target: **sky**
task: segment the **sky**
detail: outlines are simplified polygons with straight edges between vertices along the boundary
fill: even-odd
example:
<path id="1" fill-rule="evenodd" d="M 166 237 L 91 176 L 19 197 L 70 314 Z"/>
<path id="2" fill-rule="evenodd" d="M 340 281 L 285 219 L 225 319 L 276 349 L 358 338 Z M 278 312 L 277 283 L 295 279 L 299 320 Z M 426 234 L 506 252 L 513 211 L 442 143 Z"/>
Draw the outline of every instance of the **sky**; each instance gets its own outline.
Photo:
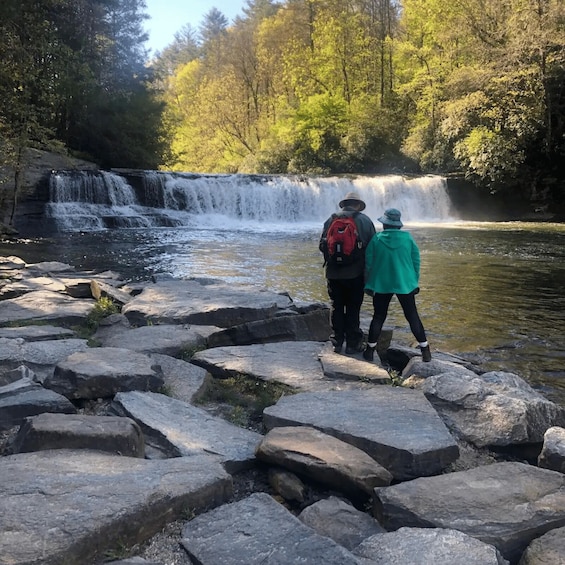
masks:
<path id="1" fill-rule="evenodd" d="M 180 30 L 184 25 L 189 24 L 197 31 L 204 16 L 214 7 L 224 14 L 230 24 L 237 15 L 242 15 L 242 9 L 246 4 L 245 0 L 146 0 L 147 8 L 146 12 L 151 18 L 146 20 L 144 26 L 149 35 L 149 39 L 145 46 L 153 53 L 161 50 L 172 42 L 176 32 Z"/>

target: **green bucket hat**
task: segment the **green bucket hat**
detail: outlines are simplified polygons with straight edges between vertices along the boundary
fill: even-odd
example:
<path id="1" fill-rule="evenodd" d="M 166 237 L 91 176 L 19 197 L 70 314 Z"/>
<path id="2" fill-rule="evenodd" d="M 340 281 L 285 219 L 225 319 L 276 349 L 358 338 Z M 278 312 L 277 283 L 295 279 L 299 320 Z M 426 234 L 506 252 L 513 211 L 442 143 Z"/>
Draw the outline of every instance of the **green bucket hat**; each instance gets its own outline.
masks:
<path id="1" fill-rule="evenodd" d="M 390 208 L 385 211 L 384 215 L 379 218 L 378 217 L 378 221 L 385 225 L 395 226 L 398 227 L 404 226 L 400 219 L 401 217 L 401 212 L 394 208 Z"/>

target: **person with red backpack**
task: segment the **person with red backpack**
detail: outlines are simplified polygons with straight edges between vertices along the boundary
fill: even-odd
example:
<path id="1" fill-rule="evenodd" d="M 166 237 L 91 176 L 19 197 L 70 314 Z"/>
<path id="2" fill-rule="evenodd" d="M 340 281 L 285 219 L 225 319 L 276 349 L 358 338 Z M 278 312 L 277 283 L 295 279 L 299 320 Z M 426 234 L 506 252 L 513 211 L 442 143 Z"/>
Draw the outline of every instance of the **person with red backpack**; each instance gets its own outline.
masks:
<path id="1" fill-rule="evenodd" d="M 368 216 L 362 213 L 366 205 L 357 193 L 350 192 L 338 203 L 342 211 L 329 217 L 324 224 L 318 248 L 324 255 L 325 274 L 327 281 L 327 289 L 331 304 L 330 313 L 330 321 L 332 332 L 330 338 L 334 346 L 334 352 L 341 353 L 345 341 L 347 355 L 363 351 L 363 333 L 360 327 L 360 312 L 364 297 L 365 275 L 365 249 L 376 231 L 374 224 Z"/>

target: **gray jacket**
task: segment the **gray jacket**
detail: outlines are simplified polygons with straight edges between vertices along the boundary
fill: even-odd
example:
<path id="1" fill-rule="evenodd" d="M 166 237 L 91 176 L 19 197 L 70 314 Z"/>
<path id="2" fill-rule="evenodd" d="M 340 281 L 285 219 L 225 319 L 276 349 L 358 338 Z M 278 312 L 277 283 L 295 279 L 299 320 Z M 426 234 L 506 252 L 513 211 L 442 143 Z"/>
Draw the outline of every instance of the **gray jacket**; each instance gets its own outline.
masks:
<path id="1" fill-rule="evenodd" d="M 369 217 L 363 213 L 346 206 L 336 215 L 341 216 L 348 216 L 353 217 L 358 230 L 359 236 L 363 244 L 363 252 L 359 260 L 349 265 L 343 265 L 343 266 L 326 263 L 325 268 L 325 276 L 329 279 L 351 279 L 356 278 L 364 274 L 365 266 L 364 252 L 369 242 L 376 232 L 375 226 Z M 333 215 L 328 218 L 324 224 L 322 233 L 320 238 L 319 247 L 322 250 L 327 232 L 332 221 L 335 216 Z"/>

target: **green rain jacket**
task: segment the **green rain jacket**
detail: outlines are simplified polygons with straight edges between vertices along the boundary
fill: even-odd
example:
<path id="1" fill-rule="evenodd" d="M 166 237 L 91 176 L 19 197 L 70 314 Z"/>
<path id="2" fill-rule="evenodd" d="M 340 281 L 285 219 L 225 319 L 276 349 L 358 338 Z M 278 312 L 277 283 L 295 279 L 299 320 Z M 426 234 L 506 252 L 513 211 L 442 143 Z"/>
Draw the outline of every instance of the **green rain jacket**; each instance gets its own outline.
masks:
<path id="1" fill-rule="evenodd" d="M 367 275 L 365 289 L 374 293 L 389 294 L 409 294 L 418 287 L 420 271 L 420 253 L 418 247 L 410 233 L 396 229 L 387 229 L 376 234 L 371 240 L 366 251 L 366 265 Z"/>

